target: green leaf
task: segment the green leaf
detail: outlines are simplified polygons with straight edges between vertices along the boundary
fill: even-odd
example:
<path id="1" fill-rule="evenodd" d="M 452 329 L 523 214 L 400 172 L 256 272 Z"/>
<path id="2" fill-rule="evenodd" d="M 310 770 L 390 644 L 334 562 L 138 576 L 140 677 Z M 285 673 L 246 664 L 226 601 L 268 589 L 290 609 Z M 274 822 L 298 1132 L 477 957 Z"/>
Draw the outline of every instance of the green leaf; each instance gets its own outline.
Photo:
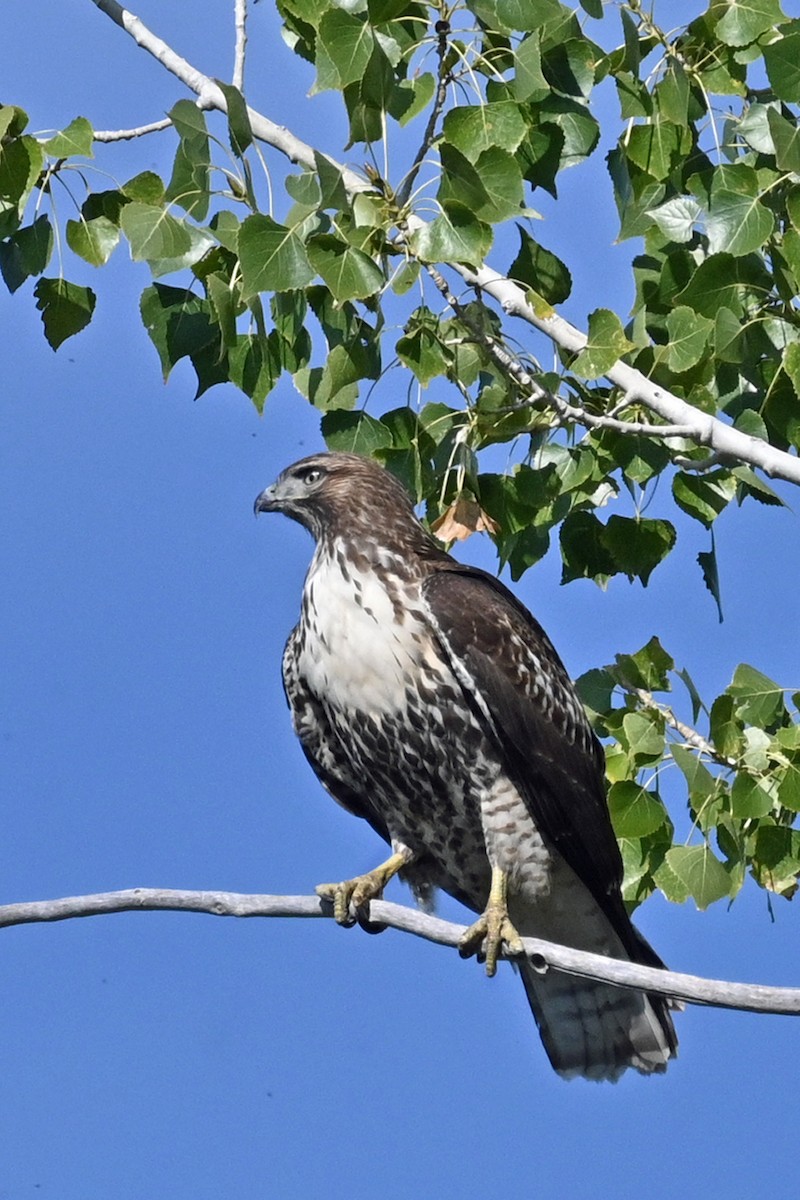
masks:
<path id="1" fill-rule="evenodd" d="M 237 297 L 231 287 L 229 280 L 218 274 L 211 273 L 205 279 L 205 284 L 215 317 L 219 326 L 222 344 L 227 350 L 237 346 L 236 318 L 237 314 Z"/>
<path id="2" fill-rule="evenodd" d="M 523 204 L 523 182 L 520 167 L 512 154 L 498 147 L 491 147 L 481 153 L 476 161 L 475 166 L 487 195 L 487 201 L 476 209 L 476 214 L 481 220 L 494 223 L 503 221 L 522 210 Z"/>
<path id="3" fill-rule="evenodd" d="M 61 278 L 43 278 L 39 279 L 34 289 L 38 308 L 41 312 L 45 336 L 50 346 L 55 350 L 68 338 L 78 333 L 90 323 L 96 302 L 96 294 L 89 288 L 73 284 Z"/>
<path id="4" fill-rule="evenodd" d="M 800 130 L 796 122 L 792 123 L 773 109 L 767 109 L 767 118 L 775 149 L 776 163 L 780 170 L 800 175 Z"/>
<path id="5" fill-rule="evenodd" d="M 20 137 L 27 125 L 29 120 L 28 114 L 22 109 L 14 105 L 0 105 L 0 139 Z"/>
<path id="6" fill-rule="evenodd" d="M 764 60 L 769 81 L 776 95 L 781 99 L 790 103 L 800 101 L 800 21 L 792 21 L 789 27 L 790 33 L 764 46 Z"/>
<path id="7" fill-rule="evenodd" d="M 654 568 L 664 559 L 674 546 L 676 538 L 674 526 L 668 521 L 641 517 L 631 518 L 612 515 L 603 530 L 602 542 L 612 557 L 616 571 L 621 571 L 631 579 L 638 577 L 645 587 Z"/>
<path id="8" fill-rule="evenodd" d="M 344 11 L 340 8 L 334 8 L 325 13 L 318 25 L 318 74 L 316 90 L 321 90 L 325 87 L 336 87 L 340 89 L 358 81 L 363 77 L 375 46 L 375 36 L 370 25 L 360 17 Z M 324 62 L 319 54 L 319 48 L 323 51 Z"/>
<path id="9" fill-rule="evenodd" d="M 165 192 L 166 199 L 176 203 L 188 214 L 202 221 L 207 214 L 210 197 L 210 159 L 209 142 L 204 113 L 190 100 L 179 100 L 168 113 L 180 137 L 173 166 L 172 176 Z"/>
<path id="10" fill-rule="evenodd" d="M 712 705 L 710 713 L 710 735 L 715 748 L 726 757 L 736 757 L 741 753 L 743 724 L 736 716 L 734 698 L 728 694 L 723 694 L 715 699 Z"/>
<path id="11" fill-rule="evenodd" d="M 589 578 L 604 587 L 609 578 L 617 573 L 617 565 L 604 543 L 604 526 L 592 512 L 572 510 L 562 523 L 560 531 L 560 545 L 563 564 L 561 580 L 562 585 L 577 578 Z"/>
<path id="12" fill-rule="evenodd" d="M 688 122 L 688 115 L 690 94 L 689 81 L 686 70 L 678 58 L 670 56 L 664 76 L 656 86 L 655 93 L 657 97 L 659 114 L 665 119 L 679 126 L 685 127 Z"/>
<path id="13" fill-rule="evenodd" d="M 702 551 L 698 553 L 697 560 L 700 567 L 705 585 L 716 603 L 720 624 L 724 620 L 721 599 L 721 592 L 715 547 L 712 534 L 712 545 L 710 551 Z"/>
<path id="14" fill-rule="evenodd" d="M 273 389 L 281 374 L 281 365 L 277 355 L 273 339 L 241 334 L 237 336 L 236 345 L 229 349 L 228 358 L 228 366 L 230 378 L 252 401 L 258 412 L 262 412 L 267 395 Z"/>
<path id="15" fill-rule="evenodd" d="M 119 226 L 104 216 L 99 216 L 91 220 L 68 220 L 66 227 L 66 238 L 71 249 L 93 266 L 101 266 L 108 260 L 119 241 L 120 235 Z"/>
<path id="16" fill-rule="evenodd" d="M 306 247 L 309 261 L 312 267 L 322 278 L 337 301 L 366 298 L 378 292 L 385 282 L 382 272 L 372 259 L 362 252 L 330 234 L 320 234 L 309 238 Z"/>
<path id="17" fill-rule="evenodd" d="M 329 449 L 333 451 L 341 451 L 360 454 L 371 457 L 381 450 L 391 447 L 393 441 L 391 432 L 386 425 L 364 412 L 346 412 L 342 410 L 332 410 L 323 416 L 321 424 L 322 434 Z"/>
<path id="18" fill-rule="evenodd" d="M 72 156 L 93 157 L 93 128 L 86 118 L 80 117 L 75 119 L 62 131 L 56 134 L 43 144 L 44 152 L 53 158 L 66 158 Z"/>
<path id="19" fill-rule="evenodd" d="M 596 379 L 603 375 L 626 353 L 634 347 L 625 335 L 619 318 L 608 309 L 597 309 L 589 317 L 588 341 L 586 346 L 577 356 L 572 365 L 572 370 L 578 375 L 588 379 Z"/>
<path id="20" fill-rule="evenodd" d="M 593 713 L 603 714 L 611 707 L 612 695 L 615 685 L 615 681 L 611 674 L 606 670 L 594 668 L 580 676 L 575 682 L 576 689 L 584 706 Z"/>
<path id="21" fill-rule="evenodd" d="M 641 838 L 653 833 L 664 825 L 668 819 L 665 807 L 657 794 L 649 791 L 632 781 L 627 780 L 613 783 L 608 794 L 608 804 L 615 832 L 618 838 Z"/>
<path id="22" fill-rule="evenodd" d="M 732 682 L 725 692 L 734 697 L 738 716 L 744 721 L 759 728 L 766 729 L 781 722 L 786 714 L 783 691 L 774 681 L 748 664 L 740 664 L 735 670 Z"/>
<path id="23" fill-rule="evenodd" d="M 757 778 L 743 770 L 739 770 L 732 785 L 730 799 L 732 816 L 737 820 L 746 820 L 765 816 L 771 812 L 776 798 L 774 794 L 777 789 L 777 780 L 771 787 L 765 786 L 767 780 Z"/>
<path id="24" fill-rule="evenodd" d="M 571 98 L 552 95 L 539 106 L 539 117 L 541 122 L 558 126 L 562 130 L 563 140 L 559 169 L 564 169 L 578 165 L 586 159 L 596 146 L 600 135 L 599 125 L 584 103 Z"/>
<path id="25" fill-rule="evenodd" d="M 616 668 L 614 675 L 627 687 L 641 688 L 650 691 L 670 691 L 668 672 L 674 669 L 674 660 L 662 647 L 658 638 L 653 636 L 646 645 L 632 655 L 620 654 L 616 656 Z"/>
<path id="26" fill-rule="evenodd" d="M 637 767 L 656 762 L 662 758 L 665 746 L 664 727 L 663 717 L 659 714 L 648 711 L 627 712 L 623 718 L 622 729 L 619 736 L 623 745 L 629 750 Z"/>
<path id="27" fill-rule="evenodd" d="M 428 224 L 414 230 L 410 240 L 412 249 L 421 261 L 433 263 L 457 261 L 477 267 L 483 261 L 491 245 L 492 235 L 490 227 L 477 219 L 467 207 L 454 202 L 447 204 L 444 212 Z"/>
<path id="28" fill-rule="evenodd" d="M 728 253 L 718 253 L 701 262 L 687 285 L 677 295 L 676 300 L 709 317 L 714 317 L 720 308 L 727 307 L 739 316 L 743 315 L 748 295 L 769 292 L 772 286 L 772 279 L 765 269 L 760 258 L 755 255 L 744 257 L 735 257 Z"/>
<path id="29" fill-rule="evenodd" d="M 441 204 L 453 201 L 459 202 L 476 212 L 489 204 L 490 198 L 476 166 L 453 145 L 443 141 L 440 147 L 440 158 L 442 169 L 438 198 Z"/>
<path id="30" fill-rule="evenodd" d="M 783 19 L 779 0 L 727 0 L 727 10 L 715 26 L 715 34 L 725 44 L 735 47 L 746 46 Z"/>
<path id="31" fill-rule="evenodd" d="M 678 196 L 648 211 L 662 233 L 672 241 L 681 243 L 690 241 L 694 233 L 694 227 L 702 211 L 697 201 L 691 196 Z"/>
<path id="32" fill-rule="evenodd" d="M 565 95 L 587 100 L 594 86 L 598 55 L 597 48 L 582 37 L 560 40 L 549 47 L 542 60 L 542 67 L 546 80 L 554 90 Z"/>
<path id="33" fill-rule="evenodd" d="M 671 310 L 667 317 L 667 329 L 669 340 L 666 350 L 666 361 L 670 370 L 680 373 L 688 370 L 703 358 L 708 348 L 711 334 L 714 328 L 713 323 L 687 306 L 679 306 Z"/>
<path id="34" fill-rule="evenodd" d="M 412 370 L 422 386 L 427 386 L 432 379 L 445 373 L 449 366 L 450 360 L 442 345 L 439 333 L 438 320 L 424 307 L 417 310 L 408 321 L 404 334 L 396 343 L 396 353 L 405 366 Z"/>
<path id="35" fill-rule="evenodd" d="M 309 261 L 304 244 L 294 232 L 265 215 L 256 214 L 247 218 L 239 228 L 238 245 L 242 271 L 243 297 L 245 302 L 260 292 L 280 292 L 303 287 L 312 281 L 315 272 Z"/>
<path id="36" fill-rule="evenodd" d="M 774 215 L 760 203 L 758 178 L 754 169 L 742 164 L 717 168 L 711 187 L 709 212 L 706 223 L 711 255 L 724 251 L 739 258 L 760 248 L 774 229 Z"/>
<path id="37" fill-rule="evenodd" d="M 709 528 L 717 517 L 734 497 L 736 492 L 736 480 L 730 471 L 723 469 L 700 475 L 679 471 L 673 478 L 672 490 L 675 501 L 688 514 Z"/>
<path id="38" fill-rule="evenodd" d="M 191 249 L 192 242 L 189 230 L 182 220 L 177 219 L 160 206 L 144 204 L 132 201 L 121 210 L 120 225 L 130 244 L 132 258 L 136 261 L 160 260 L 180 257 Z"/>
<path id="39" fill-rule="evenodd" d="M 44 152 L 40 144 L 33 138 L 25 135 L 5 145 L 0 145 L 0 210 L 5 206 L 1 203 L 5 201 L 9 210 L 0 226 L 0 238 L 15 231 L 19 223 L 19 217 L 41 173 L 44 163 Z"/>
<path id="40" fill-rule="evenodd" d="M 693 680 L 686 669 L 682 668 L 676 672 L 677 675 L 685 685 L 691 701 L 692 707 L 692 718 L 695 723 L 704 706 Z"/>
<path id="41" fill-rule="evenodd" d="M 666 863 L 695 902 L 699 910 L 704 910 L 712 903 L 730 894 L 731 881 L 723 865 L 714 855 L 707 845 L 701 846 L 676 846 L 667 851 Z"/>
<path id="42" fill-rule="evenodd" d="M 558 0 L 497 0 L 496 6 L 497 18 L 505 30 L 523 32 L 536 30 L 547 22 L 560 16 L 564 10 Z"/>
<path id="43" fill-rule="evenodd" d="M 247 106 L 241 92 L 235 87 L 220 80 L 215 80 L 225 97 L 227 108 L 228 129 L 231 148 L 236 156 L 241 158 L 252 143 L 253 137 Z"/>
<path id="44" fill-rule="evenodd" d="M 410 80 L 403 80 L 394 87 L 388 106 L 389 113 L 402 127 L 408 124 L 426 108 L 432 101 L 436 87 L 436 82 L 433 75 L 427 72 Z"/>
<path id="45" fill-rule="evenodd" d="M 19 229 L 0 244 L 0 270 L 9 292 L 13 293 L 31 276 L 40 275 L 47 267 L 53 249 L 53 230 L 47 215 L 40 215 L 33 224 Z"/>
<path id="46" fill-rule="evenodd" d="M 752 865 L 754 876 L 761 886 L 790 897 L 794 894 L 797 888 L 796 878 L 800 870 L 800 831 L 784 827 L 764 823 L 757 828 Z"/>
<path id="47" fill-rule="evenodd" d="M 165 192 L 165 187 L 162 180 L 155 172 L 145 171 L 138 174 L 125 183 L 120 190 L 124 196 L 131 200 L 153 205 L 159 205 L 163 203 Z"/>
<path id="48" fill-rule="evenodd" d="M 532 288 L 550 304 L 559 304 L 566 300 L 571 292 L 572 282 L 570 273 L 564 264 L 552 253 L 535 241 L 521 225 L 517 224 L 520 241 L 519 253 L 508 270 L 508 277 L 528 287 Z"/>
<path id="49" fill-rule="evenodd" d="M 219 332 L 210 303 L 186 289 L 170 287 L 157 283 L 145 289 L 140 300 L 140 311 L 144 325 L 159 355 L 165 381 L 177 361 L 188 356 L 194 360 L 204 350 L 218 342 Z"/>
<path id="50" fill-rule="evenodd" d="M 668 176 L 676 159 L 687 152 L 690 145 L 690 138 L 686 130 L 671 123 L 661 121 L 654 123 L 633 125 L 625 149 L 628 158 L 654 179 L 663 180 Z"/>
<path id="51" fill-rule="evenodd" d="M 697 752 L 691 750 L 687 747 L 677 744 L 672 744 L 669 749 L 674 761 L 684 775 L 694 807 L 699 807 L 698 801 L 702 802 L 714 795 L 717 785 L 714 777 L 699 758 Z"/>
<path id="52" fill-rule="evenodd" d="M 531 33 L 518 45 L 514 53 L 514 61 L 515 71 L 513 85 L 514 98 L 521 103 L 541 99 L 549 93 L 549 85 L 542 72 L 540 41 L 537 33 Z"/>
<path id="53" fill-rule="evenodd" d="M 459 107 L 450 110 L 443 119 L 443 138 L 474 163 L 485 150 L 497 147 L 511 153 L 517 149 L 527 133 L 527 124 L 517 104 L 508 101 L 497 102 Z"/>

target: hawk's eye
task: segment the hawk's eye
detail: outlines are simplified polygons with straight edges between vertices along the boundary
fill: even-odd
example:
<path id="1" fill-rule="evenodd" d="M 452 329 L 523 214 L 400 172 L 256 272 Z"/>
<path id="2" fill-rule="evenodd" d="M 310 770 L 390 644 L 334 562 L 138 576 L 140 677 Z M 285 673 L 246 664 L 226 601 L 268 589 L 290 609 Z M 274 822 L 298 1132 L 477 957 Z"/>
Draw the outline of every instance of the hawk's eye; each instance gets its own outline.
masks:
<path id="1" fill-rule="evenodd" d="M 309 467 L 302 470 L 297 473 L 299 479 L 307 485 L 312 486 L 318 482 L 323 477 L 323 471 L 319 468 Z"/>

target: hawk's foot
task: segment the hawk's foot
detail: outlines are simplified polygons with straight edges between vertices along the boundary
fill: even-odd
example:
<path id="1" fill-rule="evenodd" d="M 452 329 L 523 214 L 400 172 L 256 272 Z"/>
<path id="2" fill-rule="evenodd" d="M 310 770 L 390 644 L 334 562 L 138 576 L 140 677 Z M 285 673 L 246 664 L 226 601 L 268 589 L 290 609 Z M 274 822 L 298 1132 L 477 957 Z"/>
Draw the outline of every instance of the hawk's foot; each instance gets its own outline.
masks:
<path id="1" fill-rule="evenodd" d="M 489 899 L 483 914 L 468 928 L 459 940 L 459 954 L 465 958 L 475 954 L 482 955 L 485 959 L 487 976 L 495 976 L 498 958 L 503 947 L 510 956 L 523 956 L 524 947 L 519 934 L 509 918 L 507 904 L 507 881 L 504 873 L 494 867 Z"/>
<path id="2" fill-rule="evenodd" d="M 398 852 L 370 872 L 339 883 L 317 885 L 315 891 L 319 897 L 332 903 L 334 911 L 334 918 L 341 926 L 350 927 L 358 921 L 364 923 L 363 919 L 366 915 L 362 911 L 371 900 L 381 898 L 385 885 L 409 862 L 410 854 Z M 377 932 L 385 927 L 372 925 L 371 932 Z M 369 928 L 370 922 L 363 926 Z"/>

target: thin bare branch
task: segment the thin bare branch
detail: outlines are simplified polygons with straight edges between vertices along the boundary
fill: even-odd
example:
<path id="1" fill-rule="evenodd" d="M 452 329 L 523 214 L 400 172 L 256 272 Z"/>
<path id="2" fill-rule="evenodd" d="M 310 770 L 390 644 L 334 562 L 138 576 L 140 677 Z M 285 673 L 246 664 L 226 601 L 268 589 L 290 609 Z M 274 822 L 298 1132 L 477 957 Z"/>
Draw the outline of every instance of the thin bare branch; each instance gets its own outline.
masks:
<path id="1" fill-rule="evenodd" d="M 247 18 L 247 0 L 235 0 L 235 19 L 236 41 L 234 69 L 232 83 L 242 93 L 244 86 L 244 75 L 247 34 L 246 26 Z"/>
<path id="2" fill-rule="evenodd" d="M 129 140 L 168 128 L 172 125 L 172 120 L 168 117 L 152 123 L 129 129 L 113 131 L 94 131 L 93 136 L 95 141 L 107 143 L 125 140 Z"/>
<path id="3" fill-rule="evenodd" d="M 448 45 L 446 32 L 442 31 L 439 35 L 437 46 L 438 64 L 436 93 L 422 141 L 412 164 L 396 196 L 398 207 L 404 208 L 410 197 L 419 171 L 436 137 L 436 127 L 446 102 L 448 82 L 450 77 L 447 62 Z"/>
<path id="4" fill-rule="evenodd" d="M 333 906 L 315 896 L 289 896 L 145 888 L 134 888 L 121 891 L 0 906 L 0 927 L 63 920 L 123 912 L 160 910 L 197 912 L 216 916 L 255 917 L 331 918 Z M 619 987 L 643 990 L 696 1004 L 765 1013 L 800 1015 L 800 989 L 720 981 L 641 966 L 562 946 L 535 938 L 524 938 L 525 952 L 536 969 L 544 972 L 551 969 L 578 976 L 600 980 Z M 450 948 L 457 947 L 465 927 L 395 903 L 374 900 L 369 907 L 369 920 Z"/>

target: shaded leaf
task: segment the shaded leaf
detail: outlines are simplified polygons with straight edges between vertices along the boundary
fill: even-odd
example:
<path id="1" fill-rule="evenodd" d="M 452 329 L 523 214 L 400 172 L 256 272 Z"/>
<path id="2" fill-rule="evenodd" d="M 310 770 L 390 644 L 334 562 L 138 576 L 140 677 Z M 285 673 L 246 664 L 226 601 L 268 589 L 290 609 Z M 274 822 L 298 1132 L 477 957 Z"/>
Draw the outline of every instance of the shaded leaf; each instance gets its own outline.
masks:
<path id="1" fill-rule="evenodd" d="M 92 289 L 73 284 L 61 278 L 43 278 L 39 279 L 34 289 L 38 308 L 42 315 L 45 337 L 51 347 L 55 350 L 68 338 L 81 331 L 90 323 L 96 302 L 96 297 Z"/>

